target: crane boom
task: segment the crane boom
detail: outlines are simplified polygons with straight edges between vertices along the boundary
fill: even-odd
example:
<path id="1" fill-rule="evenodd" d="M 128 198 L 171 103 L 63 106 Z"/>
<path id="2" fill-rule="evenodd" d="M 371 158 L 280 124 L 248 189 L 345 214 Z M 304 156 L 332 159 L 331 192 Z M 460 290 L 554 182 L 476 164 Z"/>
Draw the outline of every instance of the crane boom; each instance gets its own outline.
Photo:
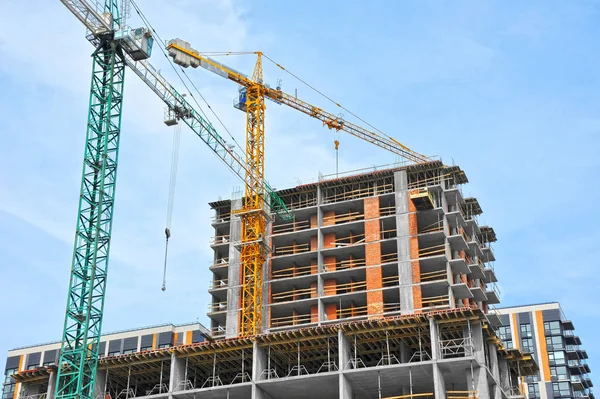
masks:
<path id="1" fill-rule="evenodd" d="M 390 137 L 379 134 L 347 121 L 342 118 L 297 98 L 278 89 L 274 89 L 262 83 L 264 90 L 264 96 L 280 104 L 284 104 L 303 113 L 319 120 L 330 129 L 341 130 L 380 147 L 404 158 L 409 161 L 417 163 L 430 161 L 429 157 L 420 154 Z M 228 66 L 200 53 L 191 47 L 189 43 L 179 39 L 170 40 L 167 46 L 170 55 L 174 58 L 174 62 L 185 67 L 191 66 L 195 68 L 199 66 L 237 83 L 242 86 L 249 87 L 254 83 L 252 79 Z M 254 54 L 262 55 L 258 51 Z"/>

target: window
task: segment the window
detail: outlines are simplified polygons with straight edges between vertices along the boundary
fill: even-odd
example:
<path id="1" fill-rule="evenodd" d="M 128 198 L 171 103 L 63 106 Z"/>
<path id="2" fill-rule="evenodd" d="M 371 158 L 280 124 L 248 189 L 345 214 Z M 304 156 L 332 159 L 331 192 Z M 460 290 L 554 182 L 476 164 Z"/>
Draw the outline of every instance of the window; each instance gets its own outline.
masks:
<path id="1" fill-rule="evenodd" d="M 549 351 L 548 354 L 550 365 L 561 365 L 566 364 L 565 359 L 565 352 L 563 351 L 552 351 L 554 352 Z"/>
<path id="2" fill-rule="evenodd" d="M 141 347 L 140 351 L 147 351 L 152 350 L 152 346 L 144 346 L 146 347 Z"/>
<path id="3" fill-rule="evenodd" d="M 530 338 L 532 337 L 532 333 L 531 324 L 527 323 L 525 324 L 521 324 L 520 326 L 520 330 L 521 338 Z"/>
<path id="4" fill-rule="evenodd" d="M 10 368 L 12 369 L 7 369 L 5 373 L 5 379 L 4 384 L 14 384 L 15 382 L 11 375 L 17 373 L 17 368 Z"/>
<path id="5" fill-rule="evenodd" d="M 570 383 L 568 382 L 558 382 L 552 384 L 554 395 L 554 397 L 570 397 L 571 395 Z"/>
<path id="6" fill-rule="evenodd" d="M 551 335 L 561 335 L 561 325 L 559 321 L 550 321 L 548 322 L 544 322 L 544 326 L 545 334 L 546 336 Z"/>
<path id="7" fill-rule="evenodd" d="M 510 326 L 500 326 L 498 330 L 498 335 L 501 340 L 509 340 L 511 339 L 511 335 Z"/>
<path id="8" fill-rule="evenodd" d="M 564 348 L 563 343 L 563 338 L 560 336 L 550 336 L 545 338 L 547 339 L 546 340 L 547 348 L 549 351 L 562 349 Z"/>
<path id="9" fill-rule="evenodd" d="M 525 352 L 533 352 L 533 339 L 531 338 L 525 338 L 521 340 L 522 347 L 522 351 Z"/>
<path id="10" fill-rule="evenodd" d="M 532 383 L 528 384 L 528 394 L 529 398 L 538 398 L 540 397 L 539 384 L 535 383 Z"/>
<path id="11" fill-rule="evenodd" d="M 550 366 L 551 375 L 559 379 L 569 379 L 569 375 L 568 375 L 566 366 L 552 366 L 551 368 Z"/>
<path id="12" fill-rule="evenodd" d="M 15 390 L 16 382 L 11 376 L 13 374 L 17 373 L 19 369 L 15 368 L 9 368 L 11 369 L 6 369 L 5 373 L 5 377 L 3 391 L 2 399 L 12 399 L 14 395 L 12 394 Z"/>
<path id="13" fill-rule="evenodd" d="M 503 341 L 504 345 L 505 345 L 506 349 L 513 349 L 513 341 L 511 340 L 506 340 L 508 341 Z"/>
<path id="14" fill-rule="evenodd" d="M 47 361 L 49 362 L 44 362 L 43 365 L 44 367 L 53 365 L 56 363 L 53 361 Z"/>
<path id="15" fill-rule="evenodd" d="M 129 350 L 125 350 L 124 349 L 123 354 L 131 354 L 135 352 L 135 349 L 130 349 Z"/>
<path id="16" fill-rule="evenodd" d="M 169 343 L 165 343 L 167 344 L 162 344 L 158 345 L 159 350 L 160 349 L 165 348 L 167 348 L 171 346 Z"/>
<path id="17" fill-rule="evenodd" d="M 527 382 L 529 384 L 540 381 L 539 380 L 539 378 L 537 374 L 535 375 L 529 375 L 524 377 L 526 383 Z"/>
<path id="18" fill-rule="evenodd" d="M 120 353 L 120 351 L 112 351 L 114 352 L 110 352 L 109 351 L 108 356 L 118 356 Z"/>

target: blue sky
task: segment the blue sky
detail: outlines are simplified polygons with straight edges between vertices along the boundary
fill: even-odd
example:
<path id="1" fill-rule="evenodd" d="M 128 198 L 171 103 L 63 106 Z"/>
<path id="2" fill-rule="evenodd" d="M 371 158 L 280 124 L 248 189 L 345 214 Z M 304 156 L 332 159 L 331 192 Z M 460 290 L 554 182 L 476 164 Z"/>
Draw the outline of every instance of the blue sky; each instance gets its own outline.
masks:
<path id="1" fill-rule="evenodd" d="M 504 306 L 560 300 L 566 315 L 572 319 L 590 355 L 592 371 L 599 364 L 600 348 L 594 329 L 600 328 L 600 276 L 595 265 L 600 257 L 598 226 L 600 219 L 593 204 L 600 200 L 597 172 L 600 146 L 599 4 L 592 1 L 331 1 L 273 2 L 137 0 L 163 39 L 182 37 L 202 51 L 261 51 L 374 125 L 418 151 L 461 166 L 470 178 L 464 193 L 477 197 L 484 211 L 480 221 L 496 228 L 496 267 Z M 60 2 L 3 0 L 0 4 L 0 107 L 2 118 L 0 154 L 0 267 L 3 283 L 0 292 L 0 354 L 14 347 L 60 339 L 72 251 L 88 101 L 92 50 L 79 23 Z M 127 74 L 116 206 L 104 323 L 104 331 L 169 322 L 207 321 L 210 214 L 207 202 L 230 195 L 241 183 L 185 128 L 183 132 L 173 223 L 167 292 L 160 291 L 172 130 L 163 124 L 163 104 L 131 73 Z M 275 187 L 287 187 L 336 170 L 332 133 L 310 118 L 270 103 L 267 112 L 267 177 Z M 200 69 L 187 72 L 235 137 L 243 144 L 244 115 L 231 107 L 236 85 Z M 395 162 L 392 155 L 342 133 L 340 140 L 340 171 Z M 281 77 L 284 89 L 337 114 L 337 108 L 288 75 L 266 62 L 265 79 L 273 84 Z M 183 88 L 158 50 L 151 60 L 176 87 Z M 251 74 L 254 59 L 236 56 L 223 61 Z"/>

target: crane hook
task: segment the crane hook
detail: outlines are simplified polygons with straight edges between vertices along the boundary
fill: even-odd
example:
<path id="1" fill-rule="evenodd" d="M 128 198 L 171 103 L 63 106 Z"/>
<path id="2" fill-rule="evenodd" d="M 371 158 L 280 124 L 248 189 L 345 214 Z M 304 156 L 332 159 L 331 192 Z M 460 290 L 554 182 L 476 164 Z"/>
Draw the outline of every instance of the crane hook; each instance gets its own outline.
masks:
<path id="1" fill-rule="evenodd" d="M 166 243 L 165 248 L 165 257 L 164 264 L 163 277 L 163 281 L 161 289 L 164 292 L 166 289 L 166 275 L 167 261 L 168 245 L 168 241 L 171 235 L 170 230 L 169 228 L 165 228 Z"/>

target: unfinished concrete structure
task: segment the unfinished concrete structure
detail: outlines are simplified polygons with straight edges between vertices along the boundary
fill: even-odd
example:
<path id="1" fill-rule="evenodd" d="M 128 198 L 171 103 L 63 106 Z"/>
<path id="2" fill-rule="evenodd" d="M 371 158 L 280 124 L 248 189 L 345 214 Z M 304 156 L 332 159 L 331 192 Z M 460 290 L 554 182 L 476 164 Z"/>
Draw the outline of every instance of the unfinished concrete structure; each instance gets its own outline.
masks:
<path id="1" fill-rule="evenodd" d="M 263 334 L 251 338 L 239 337 L 239 220 L 231 211 L 240 208 L 241 200 L 212 202 L 215 213 L 214 259 L 210 267 L 214 277 L 208 289 L 213 298 L 209 308 L 211 340 L 106 357 L 100 361 L 96 387 L 97 399 L 128 399 L 136 397 L 168 398 L 277 399 L 329 398 L 356 399 L 379 398 L 523 398 L 522 377 L 538 371 L 534 360 L 517 349 L 507 349 L 493 331 L 501 322 L 489 305 L 498 302 L 490 243 L 496 240 L 493 229 L 477 225 L 477 215 L 482 212 L 475 198 L 463 198 L 460 186 L 468 181 L 460 167 L 447 167 L 438 162 L 374 171 L 278 191 L 296 217 L 291 223 L 273 217 L 267 239 L 272 253 L 265 266 Z M 23 387 L 12 399 L 38 399 L 28 393 L 44 391 L 45 399 L 52 399 L 53 365 L 41 366 L 31 370 L 20 369 L 11 377 Z"/>
<path id="2" fill-rule="evenodd" d="M 269 227 L 268 240 L 272 253 L 264 270 L 263 309 L 263 332 L 269 332 L 301 327 L 328 325 L 342 321 L 371 319 L 385 316 L 477 305 L 486 314 L 489 305 L 499 303 L 499 297 L 493 265 L 494 257 L 490 244 L 496 239 L 492 228 L 478 226 L 477 219 L 482 210 L 475 198 L 464 198 L 460 186 L 468 181 L 464 173 L 459 167 L 446 167 L 439 161 L 407 167 L 393 168 L 319 182 L 278 191 L 294 215 L 294 221 L 286 222 L 275 216 Z M 214 260 L 210 267 L 214 274 L 209 291 L 213 299 L 208 312 L 214 338 L 230 338 L 238 336 L 240 280 L 238 243 L 240 227 L 239 219 L 232 211 L 240 208 L 241 200 L 224 200 L 210 204 L 215 211 L 213 247 Z"/>

